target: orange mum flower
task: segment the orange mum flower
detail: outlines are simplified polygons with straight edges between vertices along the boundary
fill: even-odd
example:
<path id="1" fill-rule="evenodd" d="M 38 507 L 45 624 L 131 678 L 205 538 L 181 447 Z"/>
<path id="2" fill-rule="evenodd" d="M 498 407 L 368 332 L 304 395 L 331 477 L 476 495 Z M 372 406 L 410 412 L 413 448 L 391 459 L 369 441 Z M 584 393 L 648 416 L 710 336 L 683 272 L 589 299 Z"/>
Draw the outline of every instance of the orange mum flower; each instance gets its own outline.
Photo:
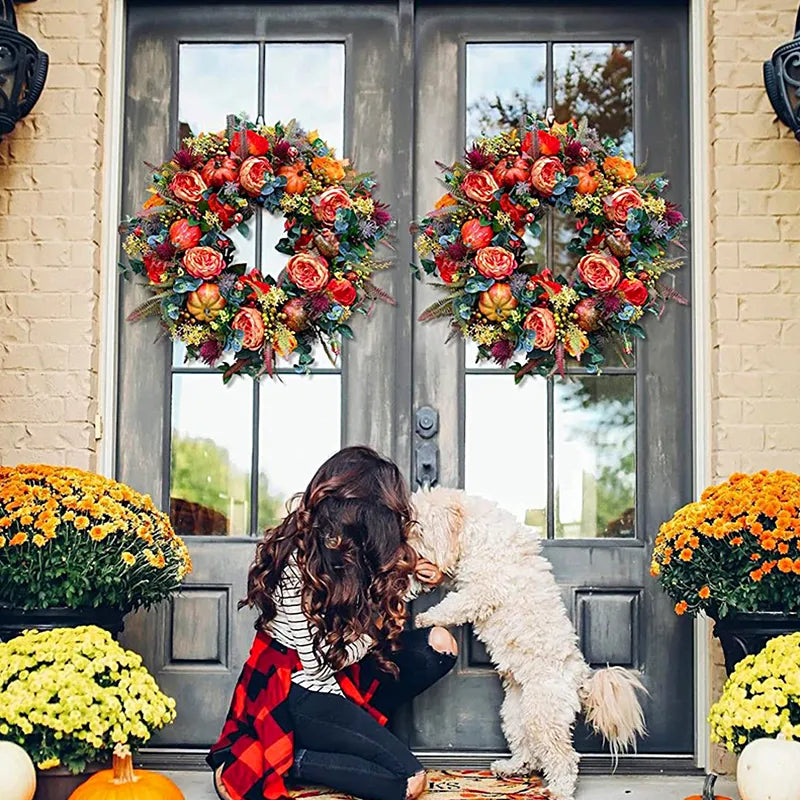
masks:
<path id="1" fill-rule="evenodd" d="M 761 540 L 761 544 L 762 548 L 769 551 L 774 550 L 776 546 L 776 542 L 774 538 L 770 536 L 768 536 Z"/>
<path id="2" fill-rule="evenodd" d="M 752 553 L 750 557 L 751 562 L 752 561 L 757 561 L 761 559 L 761 555 L 757 553 Z"/>
<path id="3" fill-rule="evenodd" d="M 710 588 L 705 584 L 698 592 L 699 597 L 703 599 L 708 599 L 710 596 Z"/>
<path id="4" fill-rule="evenodd" d="M 743 544 L 743 538 L 740 536 L 736 536 L 731 539 L 731 545 L 736 546 Z"/>
<path id="5" fill-rule="evenodd" d="M 680 553 L 680 558 L 684 561 L 688 561 L 692 560 L 693 556 L 693 551 L 688 548 L 684 548 Z"/>
<path id="6" fill-rule="evenodd" d="M 24 544 L 28 540 L 28 535 L 23 532 L 19 532 L 13 536 L 9 542 L 9 546 L 16 546 Z"/>
<path id="7" fill-rule="evenodd" d="M 779 553 L 783 554 L 787 554 L 789 550 L 789 546 L 788 544 L 784 542 L 780 542 L 777 547 Z"/>
<path id="8" fill-rule="evenodd" d="M 782 558 L 777 562 L 777 566 L 778 570 L 784 573 L 788 573 L 793 571 L 794 563 L 792 559 L 788 558 Z"/>
<path id="9" fill-rule="evenodd" d="M 675 605 L 674 610 L 677 615 L 684 615 L 688 608 L 687 602 L 682 600 Z"/>
<path id="10" fill-rule="evenodd" d="M 107 534 L 107 530 L 102 526 L 96 525 L 91 530 L 89 534 L 91 538 L 95 541 L 101 541 L 106 538 Z"/>
<path id="11" fill-rule="evenodd" d="M 763 578 L 764 574 L 763 570 L 759 568 L 754 570 L 749 573 L 749 576 L 753 581 L 758 582 Z"/>

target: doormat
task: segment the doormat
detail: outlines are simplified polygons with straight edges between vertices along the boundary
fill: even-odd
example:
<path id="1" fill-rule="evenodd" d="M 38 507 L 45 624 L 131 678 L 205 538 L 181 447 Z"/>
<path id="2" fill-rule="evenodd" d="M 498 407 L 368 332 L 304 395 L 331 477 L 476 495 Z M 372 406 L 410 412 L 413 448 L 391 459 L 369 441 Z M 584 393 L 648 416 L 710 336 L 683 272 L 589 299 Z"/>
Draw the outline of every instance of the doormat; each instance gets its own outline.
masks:
<path id="1" fill-rule="evenodd" d="M 489 770 L 447 770 L 447 771 L 428 771 L 429 787 L 422 800 L 430 797 L 434 800 L 481 800 L 485 798 L 498 798 L 498 800 L 546 800 L 550 796 L 542 786 L 539 777 L 520 779 L 497 779 Z M 289 793 L 294 800 L 304 800 L 308 798 L 315 798 L 319 800 L 349 800 L 349 796 L 321 788 L 308 787 L 294 790 Z"/>

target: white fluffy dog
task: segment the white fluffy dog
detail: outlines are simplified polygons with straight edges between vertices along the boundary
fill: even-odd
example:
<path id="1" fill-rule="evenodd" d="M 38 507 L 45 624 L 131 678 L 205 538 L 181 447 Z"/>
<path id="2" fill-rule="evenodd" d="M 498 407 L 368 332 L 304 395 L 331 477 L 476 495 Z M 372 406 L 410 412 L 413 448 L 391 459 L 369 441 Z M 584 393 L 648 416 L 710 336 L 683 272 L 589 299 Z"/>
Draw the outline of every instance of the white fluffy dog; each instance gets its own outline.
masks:
<path id="1" fill-rule="evenodd" d="M 484 643 L 504 685 L 505 697 L 501 711 L 502 726 L 511 752 L 511 759 L 493 762 L 492 769 L 499 776 L 524 775 L 542 769 L 552 796 L 561 800 L 573 799 L 579 760 L 572 743 L 572 729 L 577 713 L 583 708 L 587 722 L 609 742 L 612 754 L 627 750 L 644 731 L 644 717 L 636 692 L 645 691 L 637 675 L 618 666 L 592 671 L 577 646 L 577 636 L 568 617 L 548 561 L 541 554 L 541 539 L 495 503 L 451 489 L 436 488 L 413 495 L 419 526 L 411 541 L 420 556 L 434 562 L 452 582 L 453 589 L 436 605 L 416 617 L 417 626 L 472 624 L 478 637 Z"/>

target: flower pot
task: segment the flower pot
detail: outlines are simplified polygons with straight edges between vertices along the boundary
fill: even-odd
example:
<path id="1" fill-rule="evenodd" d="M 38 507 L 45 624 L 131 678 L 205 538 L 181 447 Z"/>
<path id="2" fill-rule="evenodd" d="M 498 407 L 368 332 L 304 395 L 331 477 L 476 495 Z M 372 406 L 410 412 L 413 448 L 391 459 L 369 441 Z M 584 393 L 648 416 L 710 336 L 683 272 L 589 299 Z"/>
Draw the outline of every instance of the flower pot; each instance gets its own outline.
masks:
<path id="1" fill-rule="evenodd" d="M 790 614 L 779 612 L 752 612 L 748 613 L 735 613 L 715 621 L 714 634 L 720 641 L 724 654 L 726 671 L 729 676 L 737 663 L 747 655 L 759 653 L 769 640 L 776 636 L 793 633 L 800 630 L 800 614 Z"/>
<path id="2" fill-rule="evenodd" d="M 108 767 L 102 764 L 89 764 L 84 771 L 76 775 L 65 768 L 61 767 L 41 771 L 37 769 L 37 788 L 33 800 L 67 800 L 75 789 L 100 770 Z"/>
<path id="3" fill-rule="evenodd" d="M 116 638 L 124 627 L 123 612 L 112 608 L 57 608 L 24 610 L 0 605 L 0 641 L 6 641 L 19 635 L 26 630 L 34 628 L 41 631 L 61 628 L 94 625 L 108 631 Z"/>

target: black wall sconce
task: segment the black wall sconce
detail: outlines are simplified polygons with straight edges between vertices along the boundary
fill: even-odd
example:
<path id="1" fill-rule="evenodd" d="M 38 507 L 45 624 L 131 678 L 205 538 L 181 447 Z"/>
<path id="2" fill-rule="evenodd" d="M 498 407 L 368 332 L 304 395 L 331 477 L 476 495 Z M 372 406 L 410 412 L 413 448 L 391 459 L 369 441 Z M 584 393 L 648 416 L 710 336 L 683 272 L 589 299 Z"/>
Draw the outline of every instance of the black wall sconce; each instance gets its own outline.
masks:
<path id="1" fill-rule="evenodd" d="M 13 0 L 0 0 L 0 140 L 14 129 L 17 122 L 29 113 L 37 101 L 43 89 L 47 75 L 49 60 L 47 54 L 39 50 L 34 41 L 18 31 Z"/>
<path id="2" fill-rule="evenodd" d="M 782 45 L 775 50 L 770 60 L 764 63 L 764 80 L 767 93 L 778 119 L 792 130 L 798 140 L 800 140 L 800 7 L 795 24 L 795 35 L 792 41 Z"/>

